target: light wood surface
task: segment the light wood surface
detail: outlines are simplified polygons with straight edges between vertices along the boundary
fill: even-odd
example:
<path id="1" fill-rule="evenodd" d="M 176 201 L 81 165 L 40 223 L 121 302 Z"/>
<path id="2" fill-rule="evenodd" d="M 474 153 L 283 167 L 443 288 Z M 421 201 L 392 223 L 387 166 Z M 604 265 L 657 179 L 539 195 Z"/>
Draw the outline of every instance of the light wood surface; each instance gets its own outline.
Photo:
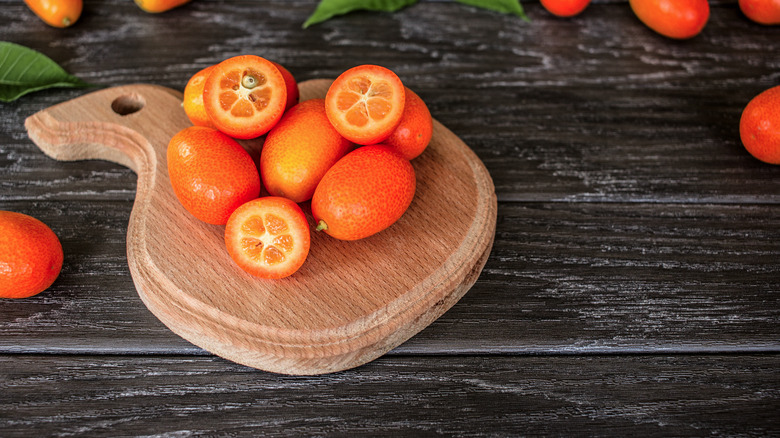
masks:
<path id="1" fill-rule="evenodd" d="M 496 219 L 496 199 L 492 181 L 483 164 L 467 146 L 441 124 L 435 121 L 433 139 L 424 153 L 413 161 L 418 182 L 414 201 L 402 218 L 387 230 L 361 241 L 343 242 L 313 231 L 310 255 L 302 268 L 292 276 L 281 280 L 261 280 L 239 270 L 224 249 L 224 227 L 205 224 L 189 214 L 177 200 L 170 185 L 165 158 L 168 141 L 177 132 L 190 124 L 181 107 L 181 94 L 164 87 L 136 84 L 97 91 L 42 111 L 27 119 L 26 126 L 31 139 L 48 155 L 58 160 L 104 159 L 126 165 L 138 174 L 137 194 L 127 231 L 127 258 L 134 283 L 143 302 L 171 331 L 211 352 L 244 365 L 284 374 L 320 374 L 355 367 L 381 356 L 433 322 L 461 298 L 476 281 L 492 248 Z M 311 80 L 300 84 L 302 99 L 325 96 L 330 80 Z M 242 142 L 256 157 L 262 139 Z M 303 206 L 313 226 L 308 204 Z"/>

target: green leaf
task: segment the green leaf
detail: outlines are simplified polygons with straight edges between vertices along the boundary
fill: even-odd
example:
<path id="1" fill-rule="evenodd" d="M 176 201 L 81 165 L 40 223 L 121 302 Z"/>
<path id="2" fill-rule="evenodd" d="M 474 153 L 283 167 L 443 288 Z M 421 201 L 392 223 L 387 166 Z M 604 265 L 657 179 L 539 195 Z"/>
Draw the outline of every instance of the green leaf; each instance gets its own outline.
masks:
<path id="1" fill-rule="evenodd" d="M 472 6 L 486 9 L 506 14 L 512 14 L 518 16 L 527 21 L 529 21 L 528 17 L 526 16 L 522 7 L 518 0 L 455 0 L 460 3 Z"/>
<path id="2" fill-rule="evenodd" d="M 419 0 L 321 0 L 314 12 L 306 21 L 303 25 L 303 28 L 325 21 L 335 16 L 342 15 L 357 10 L 381 11 L 388 12 L 394 12 L 417 2 Z"/>
<path id="3" fill-rule="evenodd" d="M 28 93 L 54 87 L 86 87 L 91 85 L 78 78 L 69 74 L 51 59 L 37 51 L 12 43 L 0 41 L 0 101 L 10 102 Z"/>

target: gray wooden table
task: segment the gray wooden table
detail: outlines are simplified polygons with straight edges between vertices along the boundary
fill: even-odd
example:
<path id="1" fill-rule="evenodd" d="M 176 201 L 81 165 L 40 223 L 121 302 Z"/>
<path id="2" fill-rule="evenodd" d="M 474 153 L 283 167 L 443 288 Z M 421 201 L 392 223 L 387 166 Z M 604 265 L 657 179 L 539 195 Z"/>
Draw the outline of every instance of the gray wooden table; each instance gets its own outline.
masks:
<path id="1" fill-rule="evenodd" d="M 624 1 L 596 1 L 574 19 L 553 18 L 535 0 L 523 2 L 531 22 L 447 1 L 425 1 L 396 13 L 353 13 L 304 30 L 300 26 L 316 6 L 316 1 L 195 1 L 159 16 L 144 13 L 129 0 L 85 1 L 85 13 L 74 27 L 63 30 L 47 27 L 18 0 L 0 0 L 0 39 L 42 51 L 77 77 L 102 86 L 151 83 L 181 90 L 193 72 L 230 56 L 252 52 L 284 64 L 299 80 L 333 77 L 356 64 L 375 63 L 392 69 L 427 102 L 434 117 L 462 138 L 485 163 L 496 185 L 499 204 L 495 245 L 481 277 L 463 299 L 431 326 L 380 359 L 352 370 L 314 377 L 289 377 L 246 368 L 212 355 L 175 336 L 144 307 L 134 288 L 125 257 L 125 233 L 135 194 L 136 174 L 120 165 L 97 161 L 59 163 L 44 156 L 25 134 L 23 119 L 39 110 L 83 94 L 89 90 L 56 89 L 31 94 L 11 103 L 0 103 L 0 209 L 30 214 L 49 224 L 62 240 L 66 259 L 60 277 L 48 291 L 26 300 L 0 300 L 0 437 L 59 436 L 514 436 L 519 435 L 780 436 L 780 167 L 757 162 L 742 148 L 737 127 L 742 109 L 755 94 L 780 83 L 780 26 L 760 26 L 743 17 L 735 0 L 712 1 L 709 25 L 694 39 L 679 42 L 659 36 L 641 24 Z"/>

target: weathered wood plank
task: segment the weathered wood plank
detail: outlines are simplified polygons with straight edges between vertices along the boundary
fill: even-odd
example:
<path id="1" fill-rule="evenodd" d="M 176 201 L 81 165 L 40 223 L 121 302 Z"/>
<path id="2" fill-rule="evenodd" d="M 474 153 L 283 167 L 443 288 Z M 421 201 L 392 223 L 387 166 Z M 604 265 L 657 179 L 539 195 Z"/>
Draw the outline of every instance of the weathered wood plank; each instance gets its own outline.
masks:
<path id="1" fill-rule="evenodd" d="M 433 325 L 396 349 L 395 353 L 571 353 L 656 351 L 780 351 L 780 246 L 780 216 L 773 205 L 720 205 L 585 203 L 505 203 L 500 205 L 495 246 L 480 278 L 464 298 Z M 124 253 L 126 229 L 131 202 L 61 202 L 43 201 L 32 204 L 0 202 L 0 209 L 20 210 L 53 225 L 65 249 L 65 264 L 61 275 L 49 291 L 25 300 L 0 300 L 0 352 L 184 352 L 198 354 L 202 353 L 168 331 L 146 309 L 136 295 Z"/>
<path id="2" fill-rule="evenodd" d="M 357 63 L 380 63 L 393 69 L 428 102 L 434 116 L 464 139 L 485 162 L 496 184 L 499 200 L 534 201 L 736 203 L 780 203 L 780 167 L 762 164 L 745 153 L 738 136 L 738 118 L 749 99 L 780 80 L 780 27 L 758 26 L 743 17 L 734 1 L 714 3 L 706 30 L 690 41 L 673 41 L 653 33 L 636 19 L 625 1 L 592 4 L 582 15 L 568 21 L 550 16 L 535 1 L 526 5 L 532 22 L 447 2 L 422 2 L 397 13 L 355 13 L 303 30 L 299 27 L 317 2 L 270 1 L 195 2 L 166 14 L 152 15 L 141 12 L 133 3 L 115 1 L 89 5 L 80 24 L 65 31 L 48 28 L 17 2 L 5 2 L 0 11 L 1 38 L 40 49 L 82 79 L 105 86 L 142 82 L 182 89 L 188 77 L 200 68 L 239 53 L 257 53 L 284 63 L 300 80 L 334 76 Z M 23 118 L 49 105 L 81 95 L 84 90 L 49 90 L 2 106 L 0 166 L 8 199 L 132 199 L 134 174 L 120 167 L 98 163 L 54 165 L 31 144 L 23 130 Z"/>
<path id="3" fill-rule="evenodd" d="M 251 436 L 334 436 L 355 435 L 388 436 L 515 436 L 522 435 L 567 436 L 770 436 L 780 433 L 780 376 L 777 372 L 780 361 L 778 355 L 722 356 L 450 357 L 386 357 L 351 371 L 315 377 L 287 377 L 261 372 L 216 359 L 173 356 L 104 357 L 0 355 L 0 434 L 6 438 L 37 436 Z"/>
<path id="4" fill-rule="evenodd" d="M 82 94 L 86 90 L 48 90 L 0 106 L 0 208 L 26 212 L 47 221 L 62 238 L 67 260 L 61 276 L 50 290 L 28 300 L 0 301 L 0 436 L 381 435 L 448 435 L 779 436 L 780 256 L 780 166 L 761 165 L 742 150 L 736 128 L 741 109 L 753 95 L 780 82 L 780 27 L 758 26 L 740 14 L 736 0 L 711 1 L 712 16 L 703 33 L 689 41 L 671 41 L 642 26 L 623 0 L 595 0 L 581 16 L 566 20 L 549 16 L 535 0 L 523 1 L 531 22 L 441 0 L 424 1 L 396 14 L 358 12 L 301 31 L 300 25 L 313 10 L 317 0 L 196 1 L 168 13 L 149 15 L 127 0 L 87 1 L 81 22 L 65 31 L 45 26 L 18 0 L 0 0 L 0 39 L 40 50 L 81 78 L 103 86 L 142 82 L 182 89 L 188 77 L 202 67 L 239 53 L 257 53 L 283 63 L 301 80 L 336 75 L 355 64 L 372 62 L 390 66 L 427 101 L 435 117 L 463 138 L 485 162 L 494 179 L 500 202 L 495 250 L 475 287 L 436 323 L 389 354 L 360 368 L 328 376 L 287 377 L 256 371 L 211 356 L 173 335 L 145 309 L 135 293 L 124 256 L 126 227 L 135 193 L 135 174 L 121 166 L 100 162 L 57 163 L 41 154 L 24 133 L 23 119 L 44 108 Z M 639 352 L 684 353 L 672 355 L 620 355 Z"/>

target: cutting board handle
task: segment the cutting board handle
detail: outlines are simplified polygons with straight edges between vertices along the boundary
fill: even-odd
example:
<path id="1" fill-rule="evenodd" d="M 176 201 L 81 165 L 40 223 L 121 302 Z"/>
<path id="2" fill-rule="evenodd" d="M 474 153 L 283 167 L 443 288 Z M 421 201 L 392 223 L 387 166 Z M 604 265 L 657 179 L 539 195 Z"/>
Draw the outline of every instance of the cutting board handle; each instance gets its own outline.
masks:
<path id="1" fill-rule="evenodd" d="M 168 141 L 179 130 L 190 124 L 183 110 L 175 111 L 170 110 L 181 108 L 182 93 L 164 87 L 142 84 L 135 84 L 99 90 L 43 110 L 27 118 L 25 124 L 29 136 L 45 154 L 57 160 L 67 161 L 93 159 L 107 160 L 127 166 L 137 173 L 139 178 L 139 189 L 148 182 L 147 178 L 153 175 L 167 148 Z"/>

